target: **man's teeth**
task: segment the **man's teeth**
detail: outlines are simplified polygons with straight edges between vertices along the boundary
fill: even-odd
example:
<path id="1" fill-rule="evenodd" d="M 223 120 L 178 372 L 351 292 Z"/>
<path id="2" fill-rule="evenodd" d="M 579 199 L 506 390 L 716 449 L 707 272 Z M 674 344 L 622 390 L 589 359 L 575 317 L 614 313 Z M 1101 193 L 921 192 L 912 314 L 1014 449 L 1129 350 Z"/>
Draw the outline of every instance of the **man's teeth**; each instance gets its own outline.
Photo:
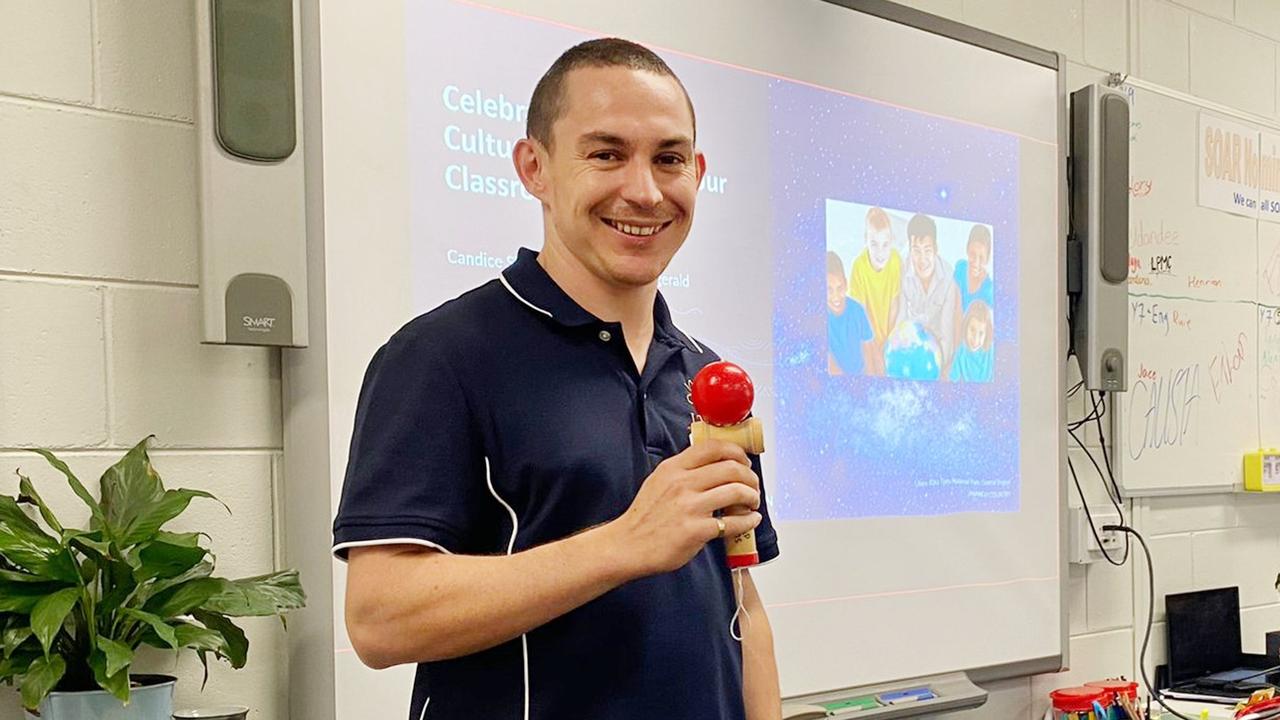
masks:
<path id="1" fill-rule="evenodd" d="M 661 230 L 664 225 L 648 226 L 636 226 L 614 221 L 608 221 L 611 226 L 629 235 L 642 236 L 650 236 Z"/>

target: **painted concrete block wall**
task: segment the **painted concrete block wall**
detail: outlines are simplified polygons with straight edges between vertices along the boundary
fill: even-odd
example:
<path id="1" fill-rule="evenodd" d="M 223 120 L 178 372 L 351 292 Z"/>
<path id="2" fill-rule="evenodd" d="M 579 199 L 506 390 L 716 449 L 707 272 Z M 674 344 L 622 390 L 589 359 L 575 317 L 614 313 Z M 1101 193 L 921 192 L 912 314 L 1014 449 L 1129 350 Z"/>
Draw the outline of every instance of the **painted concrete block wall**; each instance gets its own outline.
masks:
<path id="1" fill-rule="evenodd" d="M 199 338 L 192 3 L 174 0 L 0 0 L 0 492 L 16 492 L 15 467 L 29 474 L 65 520 L 84 522 L 88 513 L 40 457 L 20 450 L 36 445 L 55 449 L 91 488 L 108 465 L 145 435 L 156 434 L 154 462 L 168 486 L 202 488 L 215 494 L 231 508 L 231 516 L 217 503 L 198 500 L 172 526 L 175 530 L 208 532 L 220 576 L 240 577 L 273 571 L 278 555 L 274 490 L 280 481 L 281 433 L 280 361 L 276 350 L 201 346 Z M 279 622 L 269 619 L 243 620 L 251 644 L 248 666 L 239 672 L 214 662 L 204 691 L 199 660 L 156 651 L 139 659 L 139 668 L 178 675 L 178 706 L 246 704 L 258 720 L 288 718 L 285 636 Z M 0 687 L 0 720 L 21 718 L 16 692 Z"/>
<path id="2" fill-rule="evenodd" d="M 0 274 L 0 490 L 12 491 L 14 466 L 33 474 L 61 511 L 75 517 L 80 507 L 36 456 L 18 451 L 33 444 L 57 448 L 91 481 L 124 449 L 148 433 L 157 433 L 156 466 L 170 484 L 210 489 L 232 507 L 232 518 L 214 504 L 192 506 L 184 527 L 209 531 L 223 574 L 238 575 L 271 571 L 276 558 L 274 489 L 281 480 L 280 358 L 271 350 L 201 346 L 198 340 L 191 5 L 170 0 L 0 0 Z M 1262 0 L 904 0 L 924 10 L 1067 54 L 1071 88 L 1122 71 L 1246 111 L 1280 119 L 1280 2 Z M 1233 583 L 1242 587 L 1246 646 L 1257 650 L 1264 630 L 1280 628 L 1280 602 L 1270 584 L 1280 563 L 1280 499 L 1216 495 L 1136 501 L 1127 509 L 1153 545 L 1158 594 Z M 1145 567 L 1140 560 L 1118 569 L 1102 563 L 1070 570 L 1071 671 L 994 684 L 987 708 L 950 717 L 1035 719 L 1043 715 L 1049 689 L 1093 678 L 1134 673 L 1147 599 Z M 202 695 L 198 662 L 158 655 L 147 662 L 180 674 L 179 703 L 241 702 L 255 707 L 255 718 L 286 718 L 284 644 L 278 622 L 247 622 L 252 642 L 249 668 L 238 673 L 216 666 Z M 1105 501 L 1096 478 L 1086 468 L 1081 477 L 1091 504 Z M 0 690 L 0 720 L 20 717 L 13 694 Z M 1149 662 L 1163 659 L 1162 625 L 1156 624 Z M 1090 467 L 1077 447 L 1071 453 L 1078 468 Z M 1096 447 L 1099 434 L 1090 428 L 1081 440 Z M 1086 411 L 1078 398 L 1070 411 L 1077 418 Z"/>

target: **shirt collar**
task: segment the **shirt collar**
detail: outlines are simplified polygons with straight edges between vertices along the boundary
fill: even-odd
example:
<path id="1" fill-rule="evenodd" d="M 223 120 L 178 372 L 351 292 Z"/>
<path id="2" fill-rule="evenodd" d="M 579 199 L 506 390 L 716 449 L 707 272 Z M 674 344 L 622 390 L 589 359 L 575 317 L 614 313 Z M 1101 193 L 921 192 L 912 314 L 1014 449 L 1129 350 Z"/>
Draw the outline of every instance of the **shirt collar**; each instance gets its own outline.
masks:
<path id="1" fill-rule="evenodd" d="M 516 261 L 502 272 L 500 281 L 507 291 L 525 306 L 565 327 L 577 327 L 602 324 L 601 320 L 582 307 L 560 288 L 537 261 L 538 253 L 526 248 L 520 248 Z M 673 323 L 668 305 L 660 292 L 656 296 L 654 308 L 655 336 L 672 340 L 700 354 L 705 351 L 697 342 L 678 329 Z"/>

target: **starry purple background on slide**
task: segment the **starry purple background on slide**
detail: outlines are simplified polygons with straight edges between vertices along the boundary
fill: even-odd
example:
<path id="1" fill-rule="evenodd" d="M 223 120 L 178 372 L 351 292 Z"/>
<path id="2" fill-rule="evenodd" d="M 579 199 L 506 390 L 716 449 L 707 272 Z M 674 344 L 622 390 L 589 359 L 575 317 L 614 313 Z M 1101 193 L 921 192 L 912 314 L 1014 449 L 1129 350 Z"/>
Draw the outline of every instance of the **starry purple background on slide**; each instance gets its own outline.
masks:
<path id="1" fill-rule="evenodd" d="M 771 509 L 775 519 L 792 520 L 1019 510 L 1019 371 L 1017 282 L 996 282 L 997 324 L 995 382 L 960 384 L 827 375 L 826 366 L 825 206 L 827 198 L 986 223 L 993 226 L 995 278 L 1018 277 L 1018 137 L 785 81 L 771 81 L 772 136 L 769 150 L 773 181 L 774 371 L 778 449 Z M 907 267 L 905 244 L 898 238 L 899 250 Z"/>

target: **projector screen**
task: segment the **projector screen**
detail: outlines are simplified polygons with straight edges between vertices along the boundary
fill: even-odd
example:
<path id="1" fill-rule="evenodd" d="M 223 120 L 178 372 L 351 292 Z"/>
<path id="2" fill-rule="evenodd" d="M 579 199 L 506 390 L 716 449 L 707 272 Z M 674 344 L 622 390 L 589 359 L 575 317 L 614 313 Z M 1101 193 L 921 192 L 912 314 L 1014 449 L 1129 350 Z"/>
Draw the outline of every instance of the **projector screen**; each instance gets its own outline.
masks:
<path id="1" fill-rule="evenodd" d="M 689 238 L 659 282 L 680 328 L 752 374 L 768 443 L 762 467 L 782 556 L 754 573 L 773 623 L 784 696 L 950 671 L 997 666 L 1052 668 L 1063 651 L 1061 526 L 1062 418 L 1061 159 L 1057 70 L 820 0 L 618 3 L 536 0 L 485 5 L 451 0 L 415 0 L 393 8 L 321 3 L 326 303 L 333 506 L 336 510 L 359 382 L 371 354 L 400 324 L 498 275 L 521 247 L 541 247 L 541 206 L 520 186 L 509 155 L 523 128 L 531 89 L 559 52 L 587 38 L 616 34 L 651 45 L 686 85 L 696 109 L 698 145 L 709 161 Z M 383 674 L 373 681 L 354 657 L 341 626 L 342 566 L 335 566 L 337 705 L 367 717 L 370 683 L 403 683 L 378 702 L 407 703 L 410 672 Z M 913 250 L 907 238 L 927 229 L 935 240 Z"/>

